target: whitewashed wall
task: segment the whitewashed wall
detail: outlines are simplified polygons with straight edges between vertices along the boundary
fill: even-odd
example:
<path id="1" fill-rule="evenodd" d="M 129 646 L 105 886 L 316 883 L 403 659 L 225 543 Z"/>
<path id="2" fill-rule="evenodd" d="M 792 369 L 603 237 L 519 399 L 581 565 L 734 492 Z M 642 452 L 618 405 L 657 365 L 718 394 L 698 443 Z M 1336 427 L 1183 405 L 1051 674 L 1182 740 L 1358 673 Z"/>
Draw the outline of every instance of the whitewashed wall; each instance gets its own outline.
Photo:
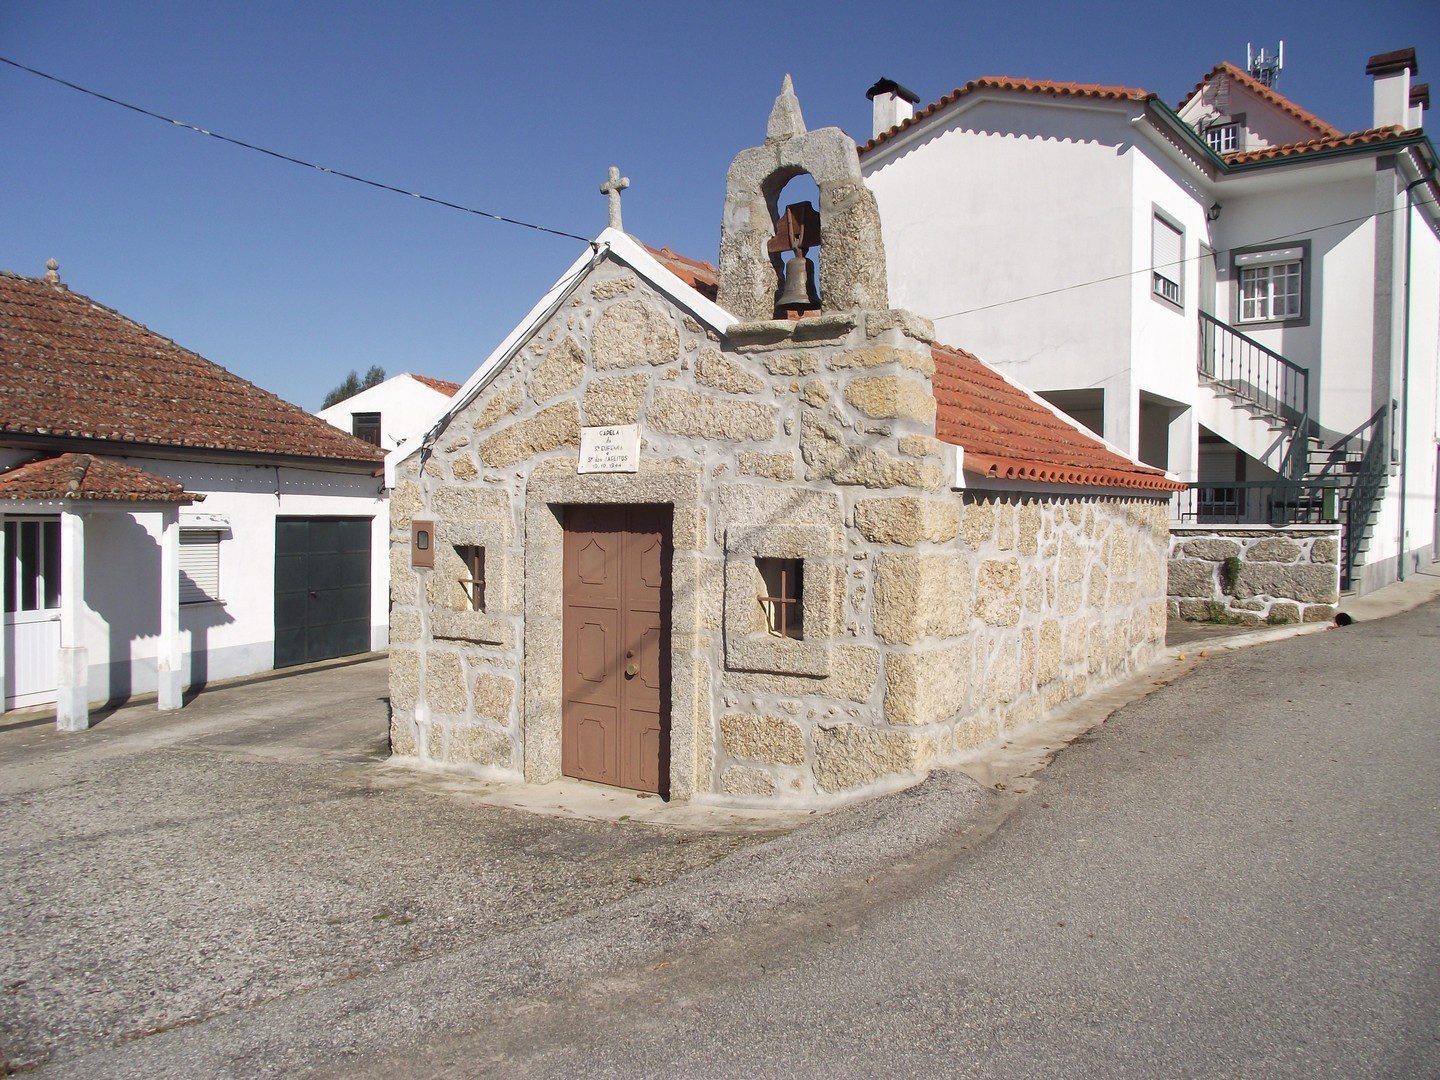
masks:
<path id="1" fill-rule="evenodd" d="M 205 502 L 181 508 L 181 524 L 192 514 L 215 514 L 227 517 L 231 528 L 220 535 L 220 602 L 181 605 L 182 654 L 190 658 L 186 683 L 238 677 L 272 669 L 274 661 L 274 583 L 277 516 L 365 517 L 372 521 L 371 649 L 384 649 L 388 642 L 388 509 L 377 476 L 299 468 L 187 462 L 129 456 L 121 460 L 152 473 L 173 478 L 193 492 L 206 495 Z M 91 700 L 155 691 L 159 612 L 161 514 L 154 512 L 97 511 L 86 515 L 85 626 L 82 639 L 89 651 Z M 34 455 L 9 449 L 0 451 L 0 466 L 6 467 Z"/>
<path id="2" fill-rule="evenodd" d="M 333 426 L 350 433 L 354 413 L 381 413 L 382 449 L 388 452 L 395 449 L 403 443 L 408 445 L 423 436 L 449 403 L 450 397 L 407 375 L 402 373 L 315 414 Z"/>

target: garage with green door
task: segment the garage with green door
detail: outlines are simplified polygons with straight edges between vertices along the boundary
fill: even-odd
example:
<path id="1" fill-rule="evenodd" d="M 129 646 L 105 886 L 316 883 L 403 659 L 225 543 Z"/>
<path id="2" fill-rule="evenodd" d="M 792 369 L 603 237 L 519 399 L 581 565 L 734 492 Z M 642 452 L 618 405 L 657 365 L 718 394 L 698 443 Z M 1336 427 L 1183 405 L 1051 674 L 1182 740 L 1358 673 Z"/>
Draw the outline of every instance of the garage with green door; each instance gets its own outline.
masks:
<path id="1" fill-rule="evenodd" d="M 364 518 L 279 517 L 276 526 L 275 603 L 275 668 L 284 667 L 370 651 L 371 568 L 371 520 Z"/>

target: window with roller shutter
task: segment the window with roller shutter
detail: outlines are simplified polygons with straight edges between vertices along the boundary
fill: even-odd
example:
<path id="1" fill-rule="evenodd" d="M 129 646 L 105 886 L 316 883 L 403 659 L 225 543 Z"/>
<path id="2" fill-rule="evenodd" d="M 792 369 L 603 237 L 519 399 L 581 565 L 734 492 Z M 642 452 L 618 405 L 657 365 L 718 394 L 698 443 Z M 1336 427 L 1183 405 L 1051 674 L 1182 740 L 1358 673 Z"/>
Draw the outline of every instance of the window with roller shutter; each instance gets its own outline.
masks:
<path id="1" fill-rule="evenodd" d="M 180 603 L 187 604 L 220 601 L 219 563 L 220 533 L 217 529 L 181 529 L 179 559 L 180 571 Z"/>
<path id="2" fill-rule="evenodd" d="M 1152 293 L 1159 298 L 1178 307 L 1182 307 L 1183 232 L 1180 228 L 1157 211 L 1152 218 Z"/>

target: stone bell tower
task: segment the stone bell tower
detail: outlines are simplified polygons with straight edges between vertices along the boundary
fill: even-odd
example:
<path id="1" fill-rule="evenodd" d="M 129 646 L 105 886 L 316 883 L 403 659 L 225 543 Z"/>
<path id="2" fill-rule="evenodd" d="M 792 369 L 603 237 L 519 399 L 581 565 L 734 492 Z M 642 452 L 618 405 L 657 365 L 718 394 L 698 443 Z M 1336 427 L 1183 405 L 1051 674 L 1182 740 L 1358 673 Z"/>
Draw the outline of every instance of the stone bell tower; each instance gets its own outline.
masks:
<path id="1" fill-rule="evenodd" d="M 788 74 L 768 120 L 765 143 L 738 153 L 728 171 L 720 251 L 719 304 L 743 322 L 774 319 L 783 276 L 776 249 L 777 223 L 788 217 L 778 203 L 781 191 L 796 175 L 809 174 L 819 189 L 819 247 L 822 255 L 819 308 L 824 313 L 888 309 L 885 258 L 877 204 L 862 178 L 855 142 L 836 126 L 808 132 Z"/>

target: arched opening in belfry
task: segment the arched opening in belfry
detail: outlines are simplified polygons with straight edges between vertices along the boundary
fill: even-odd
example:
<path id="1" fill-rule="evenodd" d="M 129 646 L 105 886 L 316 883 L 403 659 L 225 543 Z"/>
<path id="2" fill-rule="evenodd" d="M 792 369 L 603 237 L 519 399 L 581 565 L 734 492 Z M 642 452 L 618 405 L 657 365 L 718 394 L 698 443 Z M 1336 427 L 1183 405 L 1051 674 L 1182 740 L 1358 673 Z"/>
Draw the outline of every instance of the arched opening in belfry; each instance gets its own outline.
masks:
<path id="1" fill-rule="evenodd" d="M 776 274 L 775 318 L 798 318 L 820 309 L 822 258 L 819 209 L 820 197 L 818 185 L 809 173 L 794 167 L 778 171 L 762 187 L 770 213 L 774 233 L 767 250 Z"/>

